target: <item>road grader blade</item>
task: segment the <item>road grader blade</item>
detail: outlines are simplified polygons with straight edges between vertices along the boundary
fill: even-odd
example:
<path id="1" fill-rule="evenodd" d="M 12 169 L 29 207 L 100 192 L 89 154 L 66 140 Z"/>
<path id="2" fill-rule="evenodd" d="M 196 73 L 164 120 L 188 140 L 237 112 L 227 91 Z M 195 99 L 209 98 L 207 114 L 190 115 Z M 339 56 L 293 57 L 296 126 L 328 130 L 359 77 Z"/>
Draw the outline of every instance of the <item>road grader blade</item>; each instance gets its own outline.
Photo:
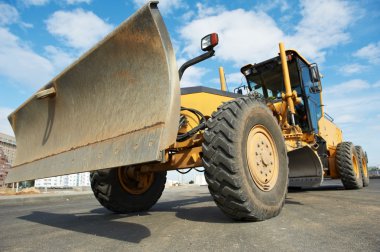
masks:
<path id="1" fill-rule="evenodd" d="M 175 142 L 178 129 L 180 109 L 180 98 L 179 79 L 175 57 L 167 30 L 157 7 L 157 2 L 149 2 L 124 22 L 100 42 L 47 84 L 9 116 L 17 141 L 17 151 L 13 169 L 9 173 L 6 180 L 7 183 L 101 169 L 163 160 L 162 151 Z"/>

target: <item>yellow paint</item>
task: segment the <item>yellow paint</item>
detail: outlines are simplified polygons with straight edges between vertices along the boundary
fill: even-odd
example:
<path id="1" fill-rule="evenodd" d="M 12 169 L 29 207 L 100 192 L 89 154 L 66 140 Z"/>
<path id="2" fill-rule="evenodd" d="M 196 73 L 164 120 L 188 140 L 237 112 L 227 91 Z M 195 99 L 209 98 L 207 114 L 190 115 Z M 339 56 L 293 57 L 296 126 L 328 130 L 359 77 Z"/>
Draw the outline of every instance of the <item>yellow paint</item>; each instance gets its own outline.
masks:
<path id="1" fill-rule="evenodd" d="M 363 174 L 364 178 L 367 178 L 368 176 L 367 163 L 365 155 L 361 155 L 361 161 L 360 159 L 362 170 L 363 170 Z"/>
<path id="2" fill-rule="evenodd" d="M 212 113 L 217 110 L 217 106 L 218 107 L 224 102 L 234 99 L 234 98 L 213 94 L 207 93 L 201 92 L 203 93 L 195 93 L 191 94 L 181 95 L 181 106 L 189 108 L 193 108 L 198 110 L 204 114 L 206 116 L 211 116 Z"/>
<path id="3" fill-rule="evenodd" d="M 294 105 L 300 102 L 301 98 L 297 97 L 297 93 L 291 88 L 286 52 L 291 52 L 297 55 L 303 61 L 310 66 L 310 63 L 300 55 L 297 51 L 293 50 L 285 51 L 283 43 L 280 43 L 279 45 L 285 89 L 285 94 L 283 94 L 282 101 L 274 103 L 267 103 L 268 107 L 272 110 L 281 128 L 286 146 L 288 152 L 306 146 L 310 146 L 314 151 L 316 155 L 318 155 L 315 148 L 315 135 L 310 133 L 302 132 L 302 129 L 297 125 L 291 127 L 288 123 L 288 111 L 294 114 L 295 110 Z M 176 166 L 180 168 L 189 167 L 193 167 L 199 165 L 200 160 L 201 144 L 203 141 L 203 132 L 201 131 L 190 139 L 184 142 L 175 144 L 173 148 L 181 151 L 176 154 L 178 157 L 171 160 L 171 164 L 166 168 L 171 169 Z M 215 110 L 223 103 L 235 98 L 220 95 L 201 92 L 199 93 L 186 94 L 181 96 L 181 106 L 198 110 L 208 119 Z M 323 116 L 318 122 L 319 136 L 325 140 L 327 145 L 330 178 L 340 178 L 335 166 L 335 160 L 336 146 L 342 142 L 342 131 L 333 123 Z M 193 114 L 186 111 L 180 112 L 186 116 L 188 123 L 180 132 L 186 132 L 193 128 L 199 124 L 199 119 Z M 221 90 L 225 90 L 226 88 L 223 68 L 221 67 L 219 71 Z M 322 113 L 324 116 L 324 111 L 322 105 Z M 322 104 L 322 92 L 320 96 Z M 163 163 L 160 167 L 165 165 Z"/>
<path id="4" fill-rule="evenodd" d="M 293 114 L 295 114 L 295 110 L 293 100 L 292 98 L 293 94 L 292 92 L 290 80 L 288 67 L 286 54 L 285 53 L 284 44 L 281 42 L 279 45 L 281 62 L 282 66 L 284 82 L 286 93 L 285 95 L 287 100 L 289 111 Z"/>
<path id="5" fill-rule="evenodd" d="M 320 92 L 320 98 L 321 110 L 321 114 L 324 115 L 324 106 L 323 101 L 322 92 Z"/>
<path id="6" fill-rule="evenodd" d="M 224 71 L 223 67 L 219 67 L 219 73 L 220 81 L 221 89 L 222 91 L 226 91 L 227 90 L 226 85 L 226 83 Z"/>
<path id="7" fill-rule="evenodd" d="M 136 195 L 140 195 L 147 191 L 151 186 L 153 184 L 154 178 L 154 173 L 150 172 L 141 172 L 141 169 L 139 168 L 123 166 L 118 168 L 118 178 L 119 182 L 123 189 L 131 194 Z M 138 181 L 138 183 L 135 182 Z"/>
<path id="8" fill-rule="evenodd" d="M 195 109 L 199 111 L 208 119 L 215 110 L 224 102 L 234 99 L 230 97 L 202 92 L 196 93 L 181 95 L 181 105 L 182 107 Z M 178 142 L 171 148 L 188 148 L 191 146 L 200 146 L 203 140 L 203 132 L 199 132 L 189 139 L 183 142 Z M 188 121 L 187 125 L 179 130 L 179 133 L 183 133 L 187 132 L 198 125 L 200 123 L 198 117 L 192 113 L 188 111 L 181 111 L 181 114 L 186 116 L 187 121 Z"/>
<path id="9" fill-rule="evenodd" d="M 326 142 L 326 144 L 328 152 L 328 157 L 330 176 L 332 178 L 338 178 L 340 177 L 335 165 L 336 146 L 343 141 L 342 131 L 333 123 L 327 119 L 323 116 L 318 122 L 319 134 L 319 136 L 323 138 Z"/>
<path id="10" fill-rule="evenodd" d="M 198 146 L 194 147 L 192 146 L 188 148 L 180 150 L 176 153 L 170 155 L 168 161 L 165 163 L 154 163 L 143 165 L 142 171 L 146 173 L 162 171 L 191 168 L 203 166 L 201 155 L 202 150 L 202 146 Z"/>
<path id="11" fill-rule="evenodd" d="M 328 159 L 329 165 L 330 177 L 334 179 L 336 179 L 340 178 L 340 176 L 337 170 L 335 165 L 336 151 L 336 146 L 328 149 L 329 156 Z"/>
<path id="12" fill-rule="evenodd" d="M 265 191 L 269 191 L 273 189 L 277 182 L 279 171 L 279 162 L 277 150 L 273 138 L 268 130 L 264 126 L 260 125 L 255 125 L 251 130 L 248 136 L 247 143 L 247 151 L 248 167 L 252 178 L 254 182 L 260 190 Z"/>
<path id="13" fill-rule="evenodd" d="M 293 49 L 289 49 L 287 50 L 286 51 L 286 52 L 290 52 L 297 55 L 302 61 L 309 66 L 312 64 L 307 60 L 299 53 L 298 52 L 298 51 Z"/>
<path id="14" fill-rule="evenodd" d="M 342 131 L 333 123 L 327 119 L 323 116 L 318 122 L 319 134 L 326 142 L 327 146 L 328 149 L 332 147 L 334 147 L 338 144 L 342 142 Z"/>

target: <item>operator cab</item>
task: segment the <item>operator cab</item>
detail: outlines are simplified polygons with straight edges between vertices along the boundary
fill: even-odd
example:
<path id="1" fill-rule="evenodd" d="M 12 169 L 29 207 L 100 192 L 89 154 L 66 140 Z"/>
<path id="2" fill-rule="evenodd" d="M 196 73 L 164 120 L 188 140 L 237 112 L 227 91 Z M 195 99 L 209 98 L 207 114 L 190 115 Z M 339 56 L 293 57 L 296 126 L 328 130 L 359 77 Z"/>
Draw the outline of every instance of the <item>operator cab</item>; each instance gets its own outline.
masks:
<path id="1" fill-rule="evenodd" d="M 297 124 L 301 127 L 304 132 L 313 132 L 318 133 L 318 122 L 322 115 L 320 93 L 322 90 L 317 64 L 311 64 L 295 51 L 293 50 L 287 50 L 286 53 L 287 57 L 291 88 L 297 92 L 297 96 L 301 98 L 302 100 L 301 104 L 296 105 L 296 116 Z M 241 68 L 241 71 L 246 78 L 248 86 L 248 88 L 252 94 L 265 98 L 273 102 L 281 102 L 281 94 L 286 92 L 285 91 L 284 81 L 280 56 L 253 65 L 249 64 Z"/>

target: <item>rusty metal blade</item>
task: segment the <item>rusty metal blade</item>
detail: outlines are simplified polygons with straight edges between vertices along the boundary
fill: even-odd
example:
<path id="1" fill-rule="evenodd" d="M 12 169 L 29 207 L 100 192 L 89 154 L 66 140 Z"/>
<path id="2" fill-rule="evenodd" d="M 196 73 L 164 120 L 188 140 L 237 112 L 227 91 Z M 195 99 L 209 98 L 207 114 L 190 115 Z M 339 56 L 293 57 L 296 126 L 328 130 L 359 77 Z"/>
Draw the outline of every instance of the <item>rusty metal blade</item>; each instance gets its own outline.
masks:
<path id="1" fill-rule="evenodd" d="M 167 30 L 157 7 L 157 2 L 150 2 L 125 21 L 110 34 L 50 82 L 9 116 L 17 140 L 17 149 L 15 163 L 6 180 L 6 183 L 66 174 L 155 161 L 160 161 L 162 151 L 175 142 L 178 127 L 180 108 L 180 97 L 179 80 L 175 57 Z"/>
<path id="2" fill-rule="evenodd" d="M 295 151 L 288 152 L 289 164 L 289 186 L 306 187 L 318 186 L 322 183 L 323 179 L 323 167 L 321 161 L 319 157 L 308 145 L 299 149 L 293 150 Z"/>

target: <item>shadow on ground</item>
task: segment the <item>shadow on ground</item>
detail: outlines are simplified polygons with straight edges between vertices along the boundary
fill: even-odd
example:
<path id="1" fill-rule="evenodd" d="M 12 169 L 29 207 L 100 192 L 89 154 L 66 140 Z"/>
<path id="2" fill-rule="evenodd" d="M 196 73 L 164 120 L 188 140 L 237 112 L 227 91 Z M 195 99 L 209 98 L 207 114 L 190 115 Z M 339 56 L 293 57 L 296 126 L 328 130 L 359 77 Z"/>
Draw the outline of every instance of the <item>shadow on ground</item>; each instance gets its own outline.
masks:
<path id="1" fill-rule="evenodd" d="M 177 218 L 198 222 L 219 223 L 234 223 L 234 221 L 224 215 L 214 203 L 212 198 L 209 193 L 207 196 L 203 196 L 180 200 L 163 202 L 156 204 L 152 210 L 152 212 L 162 211 L 166 211 L 175 212 Z M 199 206 L 197 204 L 207 203 L 207 206 Z"/>
<path id="2" fill-rule="evenodd" d="M 343 186 L 341 185 L 323 185 L 319 187 L 302 188 L 298 187 L 289 187 L 288 190 L 289 193 L 305 193 L 309 191 L 334 191 L 345 190 Z"/>
<path id="3" fill-rule="evenodd" d="M 59 228 L 76 232 L 104 237 L 112 239 L 135 243 L 139 243 L 144 239 L 151 235 L 150 229 L 140 224 L 126 222 L 124 217 L 139 215 L 139 216 L 150 215 L 154 218 L 157 212 L 174 212 L 176 217 L 182 219 L 196 222 L 215 223 L 232 224 L 236 222 L 223 214 L 221 210 L 214 203 L 212 198 L 209 194 L 201 196 L 185 199 L 171 201 L 159 202 L 149 211 L 136 214 L 115 214 L 103 208 L 96 208 L 87 213 L 79 213 L 65 214 L 35 211 L 28 215 L 19 217 L 21 219 L 49 226 Z M 302 203 L 294 200 L 288 196 L 286 200 L 286 204 L 302 205 Z M 299 193 L 306 192 L 306 190 L 300 190 Z"/>
<path id="4" fill-rule="evenodd" d="M 181 200 L 162 202 L 155 205 L 151 212 L 159 212 L 168 211 L 175 212 L 176 217 L 183 219 L 197 222 L 218 223 L 229 224 L 238 222 L 233 220 L 225 215 L 223 213 L 215 204 L 211 196 L 209 194 L 208 196 L 204 196 Z M 287 198 L 284 204 L 304 205 L 297 201 Z M 208 202 L 207 206 L 197 206 L 197 204 Z M 251 223 L 249 222 L 242 222 L 245 223 Z"/>
<path id="5" fill-rule="evenodd" d="M 145 238 L 149 237 L 151 233 L 149 229 L 142 225 L 134 223 L 122 222 L 116 220 L 126 216 L 113 214 L 102 208 L 99 209 L 95 209 L 89 213 L 60 214 L 54 213 L 36 211 L 29 215 L 18 217 L 21 219 L 49 226 L 82 233 L 103 237 L 135 243 L 138 243 Z"/>

